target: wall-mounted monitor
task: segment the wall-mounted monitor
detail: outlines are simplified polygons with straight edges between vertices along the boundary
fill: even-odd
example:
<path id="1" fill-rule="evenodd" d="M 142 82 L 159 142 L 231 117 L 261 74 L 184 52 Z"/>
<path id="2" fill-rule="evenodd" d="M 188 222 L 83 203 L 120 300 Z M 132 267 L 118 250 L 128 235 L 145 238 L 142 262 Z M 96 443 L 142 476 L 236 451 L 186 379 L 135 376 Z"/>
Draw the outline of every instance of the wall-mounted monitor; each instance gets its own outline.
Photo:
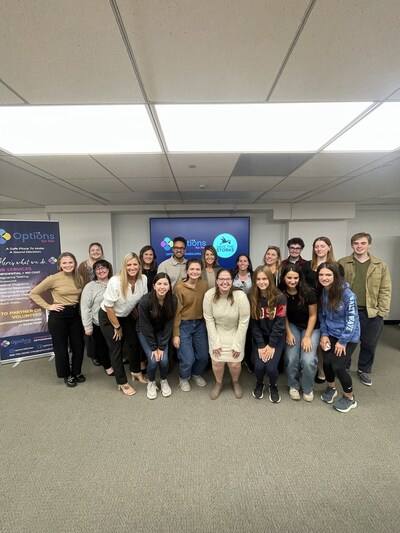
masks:
<path id="1" fill-rule="evenodd" d="M 225 268 L 234 268 L 236 264 L 236 256 L 241 253 L 249 255 L 249 237 L 250 221 L 249 217 L 207 217 L 203 218 L 150 218 L 150 235 L 151 245 L 155 248 L 158 264 L 172 256 L 172 239 L 177 236 L 182 236 L 188 241 L 185 255 L 186 259 L 195 258 L 200 258 L 205 245 L 213 245 L 218 255 L 218 263 Z"/>

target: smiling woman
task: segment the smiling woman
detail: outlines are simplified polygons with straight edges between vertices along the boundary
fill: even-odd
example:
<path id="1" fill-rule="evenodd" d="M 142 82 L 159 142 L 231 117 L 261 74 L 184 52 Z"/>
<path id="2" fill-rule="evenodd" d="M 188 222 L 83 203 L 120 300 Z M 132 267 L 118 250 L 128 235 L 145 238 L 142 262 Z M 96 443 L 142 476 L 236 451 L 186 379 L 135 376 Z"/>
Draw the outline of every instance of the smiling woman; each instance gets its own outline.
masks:
<path id="1" fill-rule="evenodd" d="M 125 395 L 131 396 L 136 393 L 135 389 L 129 385 L 124 367 L 122 355 L 124 347 L 128 354 L 131 373 L 133 378 L 143 383 L 148 383 L 141 373 L 139 343 L 135 328 L 136 322 L 132 314 L 142 295 L 147 293 L 147 278 L 141 274 L 141 267 L 139 259 L 136 253 L 131 252 L 124 257 L 121 270 L 117 276 L 113 276 L 108 283 L 99 312 L 99 322 L 102 334 L 105 338 L 109 348 L 110 358 L 118 387 Z"/>
<path id="2" fill-rule="evenodd" d="M 49 276 L 30 291 L 29 296 L 36 304 L 49 311 L 48 326 L 52 339 L 57 376 L 63 379 L 68 387 L 75 387 L 77 383 L 82 383 L 87 380 L 81 373 L 84 347 L 82 326 L 79 311 L 79 302 L 83 286 L 83 281 L 77 270 L 77 262 L 75 256 L 69 252 L 63 252 L 58 259 L 59 273 Z M 54 303 L 50 304 L 43 299 L 41 295 L 50 289 Z M 70 365 L 68 347 L 69 342 L 72 352 L 72 360 Z"/>

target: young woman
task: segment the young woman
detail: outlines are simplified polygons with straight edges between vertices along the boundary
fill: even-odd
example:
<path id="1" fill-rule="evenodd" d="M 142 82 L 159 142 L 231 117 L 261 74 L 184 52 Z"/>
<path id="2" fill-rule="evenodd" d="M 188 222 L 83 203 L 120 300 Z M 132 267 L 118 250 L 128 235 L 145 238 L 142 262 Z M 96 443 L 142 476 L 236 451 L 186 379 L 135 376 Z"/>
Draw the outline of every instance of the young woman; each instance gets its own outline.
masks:
<path id="1" fill-rule="evenodd" d="M 314 400 L 314 379 L 317 368 L 317 351 L 320 335 L 317 319 L 317 292 L 303 282 L 302 276 L 295 264 L 288 263 L 282 270 L 279 288 L 287 297 L 286 331 L 286 345 L 285 354 L 286 372 L 290 398 L 294 400 L 300 400 L 300 377 L 304 400 L 310 402 Z"/>
<path id="2" fill-rule="evenodd" d="M 317 273 L 318 278 L 317 287 L 319 298 L 319 315 L 321 333 L 320 344 L 323 351 L 323 359 L 324 369 L 328 386 L 320 397 L 326 403 L 332 404 L 337 394 L 335 379 L 337 375 L 343 389 L 343 396 L 332 405 L 338 412 L 347 412 L 356 407 L 357 403 L 353 394 L 352 379 L 347 369 L 348 364 L 360 338 L 360 327 L 356 297 L 350 289 L 348 284 L 344 282 L 336 263 L 326 262 L 319 265 Z"/>
<path id="3" fill-rule="evenodd" d="M 233 274 L 233 286 L 238 288 L 244 291 L 246 295 L 249 295 L 251 289 L 252 281 L 253 269 L 251 261 L 249 257 L 245 254 L 241 254 L 237 256 L 235 271 L 234 269 Z"/>
<path id="4" fill-rule="evenodd" d="M 269 267 L 273 275 L 274 279 L 275 285 L 278 286 L 280 273 L 281 255 L 280 248 L 276 246 L 268 246 L 263 258 L 263 264 Z"/>
<path id="5" fill-rule="evenodd" d="M 84 284 L 82 278 L 78 272 L 76 258 L 71 252 L 63 252 L 58 259 L 58 273 L 49 276 L 30 291 L 29 296 L 36 304 L 49 311 L 48 328 L 52 339 L 57 377 L 62 378 L 68 387 L 74 387 L 78 384 L 87 381 L 81 372 L 84 348 L 83 333 L 81 319 L 79 313 L 79 301 Z M 41 295 L 50 290 L 53 302 L 51 305 L 43 299 Z M 71 365 L 69 358 L 68 343 L 72 351 Z"/>
<path id="6" fill-rule="evenodd" d="M 208 351 L 206 327 L 204 323 L 202 306 L 204 296 L 208 289 L 208 283 L 201 278 L 202 268 L 200 260 L 190 259 L 186 264 L 186 277 L 177 283 L 174 291 L 178 302 L 173 331 L 173 344 L 178 352 L 180 371 L 179 385 L 182 391 L 187 392 L 191 390 L 189 379 L 192 378 L 198 386 L 203 387 L 207 384 L 202 375 L 208 363 Z"/>
<path id="7" fill-rule="evenodd" d="M 329 238 L 322 236 L 316 238 L 313 243 L 312 248 L 313 249 L 311 261 L 307 261 L 302 267 L 301 271 L 305 282 L 313 288 L 317 288 L 317 269 L 319 265 L 325 262 L 335 262 L 332 243 Z M 325 383 L 325 378 L 322 366 L 322 359 L 323 361 L 322 351 L 319 349 L 317 353 L 318 359 L 318 365 L 315 380 L 318 383 Z M 339 270 L 342 276 L 344 276 L 344 270 L 342 266 L 339 266 Z"/>
<path id="8" fill-rule="evenodd" d="M 287 300 L 285 295 L 276 288 L 272 272 L 267 266 L 263 265 L 256 268 L 254 273 L 250 298 L 251 316 L 250 325 L 253 342 L 254 362 L 255 360 L 254 371 L 257 381 L 256 386 L 252 393 L 255 398 L 262 399 L 264 388 L 264 377 L 266 373 L 270 381 L 269 398 L 272 403 L 279 403 L 281 399 L 277 386 L 278 374 L 278 364 L 281 357 L 285 341 L 286 315 L 286 308 Z"/>
<path id="9" fill-rule="evenodd" d="M 111 266 L 109 262 L 101 258 L 93 264 L 93 271 L 96 278 L 83 288 L 80 305 L 82 322 L 86 336 L 93 337 L 94 343 L 94 353 L 95 357 L 103 367 L 108 376 L 113 376 L 114 374 L 109 355 L 109 351 L 107 343 L 100 329 L 98 317 L 100 307 L 109 280 L 112 274 Z"/>
<path id="10" fill-rule="evenodd" d="M 124 258 L 120 273 L 109 280 L 99 312 L 99 325 L 108 345 L 111 362 L 118 387 L 125 395 L 131 396 L 136 393 L 135 389 L 129 385 L 124 368 L 122 354 L 125 343 L 128 347 L 129 361 L 131 373 L 134 380 L 138 380 L 142 383 L 148 383 L 141 372 L 139 342 L 135 329 L 136 323 L 132 313 L 143 294 L 147 293 L 147 280 L 145 276 L 142 277 L 139 258 L 136 253 L 130 252 Z"/>
<path id="11" fill-rule="evenodd" d="M 216 275 L 220 267 L 217 261 L 217 253 L 214 247 L 210 245 L 206 245 L 204 249 L 202 255 L 202 268 L 203 266 L 202 275 L 202 279 L 207 280 L 209 289 L 215 287 Z"/>
<path id="12" fill-rule="evenodd" d="M 85 285 L 91 281 L 93 281 L 95 278 L 93 267 L 93 264 L 97 261 L 104 258 L 104 254 L 102 245 L 98 242 L 94 242 L 89 245 L 89 258 L 79 264 L 78 271 L 80 275 L 81 275 Z M 111 274 L 112 276 L 112 269 Z"/>
<path id="13" fill-rule="evenodd" d="M 139 340 L 146 355 L 148 360 L 147 371 L 149 381 L 147 387 L 147 397 L 150 399 L 156 399 L 158 390 L 155 379 L 157 367 L 159 367 L 161 383 L 160 384 L 161 392 L 164 397 L 169 397 L 171 394 L 171 389 L 167 381 L 167 377 L 169 365 L 168 356 L 168 346 L 172 331 L 174 318 L 177 306 L 177 300 L 171 291 L 171 282 L 169 276 L 164 273 L 160 273 L 155 276 L 151 291 L 140 299 L 138 306 L 138 317 L 136 329 L 137 329 Z"/>
<path id="14" fill-rule="evenodd" d="M 241 362 L 244 356 L 244 348 L 250 313 L 250 308 L 248 300 L 244 292 L 233 288 L 233 278 L 229 270 L 220 269 L 217 273 L 215 288 L 208 290 L 204 297 L 203 308 L 209 343 L 209 351 L 212 361 L 212 367 L 216 383 L 210 394 L 212 400 L 217 399 L 221 392 L 225 365 L 227 363 L 232 380 L 232 386 L 236 398 L 240 399 L 243 395 L 243 390 L 239 381 L 241 370 Z"/>
<path id="15" fill-rule="evenodd" d="M 142 268 L 142 274 L 146 275 L 147 281 L 148 292 L 152 291 L 153 283 L 154 279 L 157 273 L 158 266 L 156 260 L 156 254 L 154 248 L 149 245 L 145 245 L 140 251 L 139 256 Z"/>
<path id="16" fill-rule="evenodd" d="M 304 263 L 302 270 L 303 278 L 311 287 L 316 288 L 317 284 L 317 269 L 319 265 L 325 262 L 335 262 L 332 243 L 329 238 L 322 236 L 315 239 L 312 246 L 312 259 Z M 344 274 L 343 267 L 340 267 L 340 271 Z"/>

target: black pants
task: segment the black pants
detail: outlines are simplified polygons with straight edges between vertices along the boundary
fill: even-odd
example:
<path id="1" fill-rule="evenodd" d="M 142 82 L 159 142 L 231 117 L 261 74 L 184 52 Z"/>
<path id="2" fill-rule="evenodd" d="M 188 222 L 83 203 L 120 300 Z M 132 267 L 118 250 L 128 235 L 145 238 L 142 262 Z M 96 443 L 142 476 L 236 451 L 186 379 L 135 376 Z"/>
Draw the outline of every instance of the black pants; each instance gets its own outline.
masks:
<path id="1" fill-rule="evenodd" d="M 129 358 L 130 370 L 136 373 L 140 373 L 140 366 L 139 343 L 135 328 L 135 322 L 131 315 L 124 317 L 116 317 L 122 328 L 122 340 L 117 340 L 113 339 L 114 333 L 114 328 L 109 320 L 106 312 L 101 309 L 99 311 L 99 323 L 101 331 L 108 345 L 110 358 L 117 384 L 125 384 L 128 382 L 123 362 L 123 356 L 124 344 L 126 344 L 126 352 Z"/>
<path id="2" fill-rule="evenodd" d="M 79 311 L 79 305 L 67 306 L 61 311 L 50 311 L 49 315 L 48 324 L 49 331 L 51 335 L 55 357 L 55 362 L 57 377 L 62 378 L 68 377 L 71 374 L 75 376 L 80 374 L 82 365 L 84 350 L 84 340 L 83 329 Z M 72 351 L 72 359 L 70 364 L 68 348 L 68 342 Z"/>
<path id="3" fill-rule="evenodd" d="M 338 340 L 338 339 L 329 335 L 331 349 L 323 352 L 323 367 L 327 382 L 331 383 L 335 381 L 335 377 L 337 376 L 342 386 L 344 392 L 348 393 L 352 393 L 352 379 L 347 370 L 347 366 L 358 343 L 348 343 L 346 347 L 346 354 L 341 356 L 336 356 L 334 352 L 335 346 Z"/>
<path id="4" fill-rule="evenodd" d="M 92 337 L 94 341 L 94 348 L 93 357 L 97 358 L 103 367 L 104 369 L 108 369 L 112 366 L 111 364 L 108 345 L 103 335 L 99 326 L 93 324 L 93 335 Z"/>

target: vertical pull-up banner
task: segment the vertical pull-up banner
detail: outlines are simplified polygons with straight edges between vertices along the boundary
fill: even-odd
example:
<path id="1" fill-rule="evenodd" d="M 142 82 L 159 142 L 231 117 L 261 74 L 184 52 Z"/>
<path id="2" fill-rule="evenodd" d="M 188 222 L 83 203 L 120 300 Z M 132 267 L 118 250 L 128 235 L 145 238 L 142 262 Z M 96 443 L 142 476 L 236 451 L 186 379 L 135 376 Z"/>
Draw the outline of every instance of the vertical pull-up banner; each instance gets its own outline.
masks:
<path id="1" fill-rule="evenodd" d="M 30 290 L 49 275 L 57 273 L 57 259 L 60 254 L 59 222 L 17 221 L 0 221 L 0 359 L 1 363 L 46 355 L 53 351 L 51 339 L 48 331 L 46 311 L 35 304 L 29 297 Z M 42 296 L 47 300 L 46 295 Z"/>

